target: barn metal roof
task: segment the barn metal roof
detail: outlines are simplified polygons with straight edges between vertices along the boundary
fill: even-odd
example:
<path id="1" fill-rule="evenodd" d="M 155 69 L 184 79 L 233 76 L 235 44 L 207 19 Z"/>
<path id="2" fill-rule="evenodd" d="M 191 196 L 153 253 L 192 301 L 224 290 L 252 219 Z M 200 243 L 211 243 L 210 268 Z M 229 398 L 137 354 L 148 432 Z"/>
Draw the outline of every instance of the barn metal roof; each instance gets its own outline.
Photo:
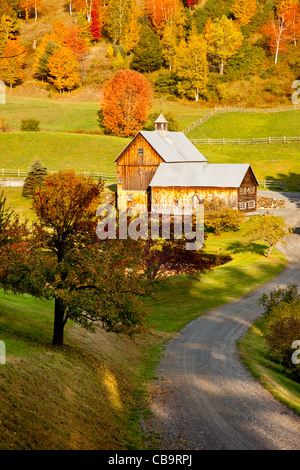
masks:
<path id="1" fill-rule="evenodd" d="M 141 131 L 140 133 L 161 157 L 166 163 L 181 162 L 206 162 L 206 159 L 182 132 L 167 132 L 165 133 L 157 131 Z"/>
<path id="2" fill-rule="evenodd" d="M 153 187 L 215 187 L 238 188 L 241 184 L 249 168 L 250 168 L 253 174 L 252 167 L 248 164 L 215 164 L 183 163 L 162 163 L 157 170 L 150 184 Z M 253 173 L 256 183 L 257 181 Z"/>

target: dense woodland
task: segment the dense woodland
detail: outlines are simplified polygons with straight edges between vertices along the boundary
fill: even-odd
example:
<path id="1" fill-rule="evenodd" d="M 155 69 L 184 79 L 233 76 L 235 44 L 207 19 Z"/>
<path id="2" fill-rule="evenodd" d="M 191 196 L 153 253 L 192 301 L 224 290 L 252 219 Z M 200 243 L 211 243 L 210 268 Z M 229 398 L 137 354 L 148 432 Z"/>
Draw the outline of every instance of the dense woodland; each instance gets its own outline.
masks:
<path id="1" fill-rule="evenodd" d="M 290 101 L 293 81 L 299 78 L 300 57 L 299 48 L 300 24 L 299 0 L 184 0 L 73 0 L 66 4 L 51 2 L 47 0 L 3 0 L 0 6 L 0 31 L 1 77 L 11 89 L 20 88 L 27 82 L 50 93 L 63 93 L 88 87 L 100 88 L 117 70 L 132 69 L 145 75 L 158 96 L 165 96 L 170 100 L 181 98 L 211 104 L 240 104 L 256 106 L 262 98 L 265 105 L 280 104 Z M 256 92 L 249 93 L 250 88 Z"/>

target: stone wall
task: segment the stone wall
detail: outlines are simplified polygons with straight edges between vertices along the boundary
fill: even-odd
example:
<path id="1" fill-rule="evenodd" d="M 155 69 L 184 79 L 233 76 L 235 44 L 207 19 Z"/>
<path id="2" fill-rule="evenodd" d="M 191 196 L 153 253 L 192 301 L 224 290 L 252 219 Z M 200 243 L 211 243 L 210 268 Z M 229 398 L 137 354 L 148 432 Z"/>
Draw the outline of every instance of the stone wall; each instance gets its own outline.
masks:
<path id="1" fill-rule="evenodd" d="M 260 209 L 281 209 L 285 207 L 285 201 L 280 199 L 277 199 L 269 197 L 258 196 L 257 199 L 257 208 Z"/>

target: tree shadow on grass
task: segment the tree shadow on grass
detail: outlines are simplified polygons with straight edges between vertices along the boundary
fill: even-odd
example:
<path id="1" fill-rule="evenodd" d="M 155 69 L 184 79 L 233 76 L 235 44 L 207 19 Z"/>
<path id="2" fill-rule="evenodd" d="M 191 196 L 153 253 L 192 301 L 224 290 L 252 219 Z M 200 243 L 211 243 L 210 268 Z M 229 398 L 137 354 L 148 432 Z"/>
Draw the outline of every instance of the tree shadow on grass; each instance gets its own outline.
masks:
<path id="1" fill-rule="evenodd" d="M 239 241 L 235 241 L 235 242 L 230 243 L 226 246 L 226 250 L 234 254 L 244 253 L 249 252 L 255 254 L 261 255 L 262 256 L 266 256 L 266 246 L 262 244 L 254 243 L 243 243 Z"/>

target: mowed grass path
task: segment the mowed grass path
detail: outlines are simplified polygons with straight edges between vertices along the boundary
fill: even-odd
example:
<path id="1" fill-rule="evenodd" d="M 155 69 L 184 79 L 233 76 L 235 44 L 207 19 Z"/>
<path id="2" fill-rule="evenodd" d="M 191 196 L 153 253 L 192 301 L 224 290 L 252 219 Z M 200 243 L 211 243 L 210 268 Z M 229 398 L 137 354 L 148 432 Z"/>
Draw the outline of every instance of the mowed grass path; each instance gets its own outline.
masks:
<path id="1" fill-rule="evenodd" d="M 288 111 L 277 113 L 234 113 L 218 114 L 214 116 L 198 126 L 188 133 L 188 138 L 216 138 L 246 138 L 271 137 L 300 136 L 300 109 L 293 111 Z"/>

